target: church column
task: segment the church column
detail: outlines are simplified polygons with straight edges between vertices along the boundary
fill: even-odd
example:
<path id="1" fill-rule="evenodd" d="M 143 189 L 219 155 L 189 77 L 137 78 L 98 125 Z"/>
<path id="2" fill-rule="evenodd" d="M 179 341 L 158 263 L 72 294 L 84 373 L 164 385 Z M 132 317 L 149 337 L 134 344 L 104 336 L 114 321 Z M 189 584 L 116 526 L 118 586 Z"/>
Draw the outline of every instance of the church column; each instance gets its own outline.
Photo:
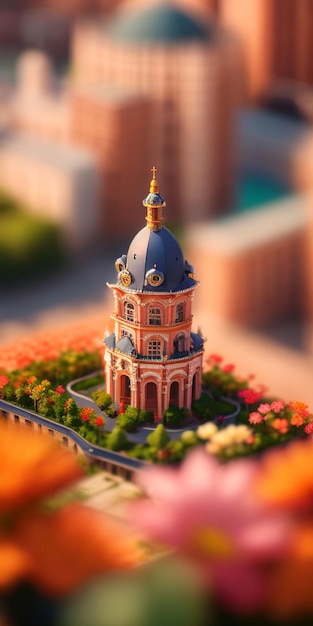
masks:
<path id="1" fill-rule="evenodd" d="M 193 370 L 192 365 L 193 364 L 189 363 L 188 372 L 188 376 L 185 383 L 186 385 L 186 407 L 190 409 L 191 408 L 192 400 L 192 392 L 193 374 Z"/>

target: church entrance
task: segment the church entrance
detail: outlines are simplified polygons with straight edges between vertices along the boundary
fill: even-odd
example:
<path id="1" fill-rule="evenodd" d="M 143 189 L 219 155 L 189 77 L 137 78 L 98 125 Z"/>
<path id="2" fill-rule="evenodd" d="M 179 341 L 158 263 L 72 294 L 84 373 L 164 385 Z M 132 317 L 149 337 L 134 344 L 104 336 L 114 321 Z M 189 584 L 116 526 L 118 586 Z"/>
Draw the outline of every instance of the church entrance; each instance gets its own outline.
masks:
<path id="1" fill-rule="evenodd" d="M 157 386 L 156 384 L 152 382 L 148 382 L 145 387 L 145 406 L 146 410 L 151 410 L 149 411 L 157 412 L 158 408 L 157 395 Z"/>
<path id="2" fill-rule="evenodd" d="M 120 381 L 120 402 L 124 405 L 130 405 L 131 399 L 130 378 L 126 375 L 122 375 Z"/>
<path id="3" fill-rule="evenodd" d="M 170 387 L 170 399 L 169 404 L 175 405 L 179 405 L 179 384 L 177 381 L 173 381 Z"/>

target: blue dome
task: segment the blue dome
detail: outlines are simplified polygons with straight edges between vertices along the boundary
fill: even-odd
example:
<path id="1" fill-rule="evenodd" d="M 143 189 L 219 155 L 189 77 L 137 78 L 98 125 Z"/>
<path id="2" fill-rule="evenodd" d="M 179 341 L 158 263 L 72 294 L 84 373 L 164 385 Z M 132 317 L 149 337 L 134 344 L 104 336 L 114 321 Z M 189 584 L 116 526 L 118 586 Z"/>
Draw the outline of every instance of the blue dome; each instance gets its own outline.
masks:
<path id="1" fill-rule="evenodd" d="M 156 206 L 157 205 L 163 205 L 165 204 L 164 200 L 160 194 L 159 193 L 151 192 L 150 192 L 143 202 L 144 206 L 147 206 L 147 204 Z"/>
<path id="2" fill-rule="evenodd" d="M 183 290 L 195 285 L 195 280 L 188 275 L 188 273 L 182 251 L 178 242 L 169 230 L 164 227 L 157 231 L 150 230 L 147 226 L 140 230 L 131 242 L 127 255 L 127 261 L 126 266 L 131 275 L 132 281 L 128 288 L 132 290 L 160 292 L 175 291 Z"/>
<path id="3" fill-rule="evenodd" d="M 179 8 L 166 4 L 162 4 L 142 9 L 124 9 L 106 25 L 105 34 L 111 38 L 116 40 L 128 42 L 169 43 L 192 41 L 207 41 L 211 39 L 213 34 L 213 27 L 207 27 L 202 24 Z"/>

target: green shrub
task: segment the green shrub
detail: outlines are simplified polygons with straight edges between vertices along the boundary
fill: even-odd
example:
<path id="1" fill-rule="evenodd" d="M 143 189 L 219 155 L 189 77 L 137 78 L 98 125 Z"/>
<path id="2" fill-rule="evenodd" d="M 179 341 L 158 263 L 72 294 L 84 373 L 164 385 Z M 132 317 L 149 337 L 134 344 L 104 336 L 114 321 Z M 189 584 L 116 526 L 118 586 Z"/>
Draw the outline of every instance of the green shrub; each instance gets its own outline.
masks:
<path id="1" fill-rule="evenodd" d="M 166 446 L 166 445 L 170 440 L 170 438 L 163 424 L 160 423 L 148 436 L 146 440 L 148 444 L 152 447 L 158 449 L 156 450 L 160 450 Z"/>
<path id="2" fill-rule="evenodd" d="M 47 361 L 36 361 L 21 370 L 29 376 L 33 375 L 40 379 L 48 379 L 53 384 L 65 384 L 76 378 L 86 375 L 101 368 L 101 360 L 99 351 L 88 352 L 84 351 L 80 352 L 70 349 L 61 353 L 59 357 L 55 359 Z"/>
<path id="3" fill-rule="evenodd" d="M 164 412 L 164 423 L 169 426 L 177 426 L 181 424 L 182 422 L 186 417 L 186 409 L 182 408 L 180 408 L 176 405 L 170 405 L 168 409 Z"/>
<path id="4" fill-rule="evenodd" d="M 138 422 L 130 417 L 125 413 L 123 414 L 118 415 L 117 420 L 117 425 L 124 429 L 127 432 L 134 432 L 137 430 L 138 426 Z"/>
<path id="5" fill-rule="evenodd" d="M 212 400 L 207 393 L 203 393 L 199 399 L 193 401 L 192 406 L 192 410 L 195 416 L 201 419 L 210 420 L 208 419 L 213 419 L 213 415 L 211 406 L 212 404 Z"/>
<path id="6" fill-rule="evenodd" d="M 60 227 L 37 215 L 32 215 L 15 201 L 0 191 L 0 283 L 9 286 L 27 279 L 40 276 L 60 266 L 65 258 L 65 251 L 62 242 Z"/>
<path id="7" fill-rule="evenodd" d="M 153 424 L 154 422 L 154 411 L 144 410 L 143 409 L 139 411 L 138 420 L 140 424 Z"/>
<path id="8" fill-rule="evenodd" d="M 111 418 L 113 418 L 117 417 L 118 413 L 117 406 L 115 403 L 113 403 L 107 407 L 106 410 L 106 415 Z"/>
<path id="9" fill-rule="evenodd" d="M 164 459 L 166 463 L 174 463 L 182 461 L 185 455 L 185 451 L 186 451 L 185 447 L 182 441 L 178 440 L 176 441 L 170 441 L 167 445 L 165 449 L 166 453 L 167 453 L 167 457 Z"/>
<path id="10" fill-rule="evenodd" d="M 110 395 L 111 394 L 109 394 L 103 390 L 96 390 L 98 391 L 94 391 L 91 395 L 92 399 L 93 399 L 98 407 L 102 410 L 106 410 L 112 403 L 112 399 Z"/>
<path id="11" fill-rule="evenodd" d="M 128 443 L 127 435 L 125 430 L 119 426 L 116 426 L 108 436 L 106 443 L 107 448 L 113 451 L 118 451 L 123 450 L 127 447 Z"/>
<path id="12" fill-rule="evenodd" d="M 103 374 L 99 374 L 80 381 L 79 381 L 73 385 L 72 384 L 72 389 L 77 392 L 87 390 L 100 384 L 103 383 Z M 93 394 L 90 395 L 93 397 Z M 96 393 L 98 392 L 94 392 L 92 393 Z"/>
<path id="13" fill-rule="evenodd" d="M 180 440 L 186 448 L 189 447 L 199 444 L 199 440 L 196 433 L 194 431 L 190 430 L 185 430 L 181 435 Z"/>
<path id="14" fill-rule="evenodd" d="M 135 420 L 133 421 L 138 421 L 139 417 L 140 410 L 138 408 L 128 405 L 130 406 L 127 406 L 124 412 L 124 416 L 125 415 L 130 419 Z"/>

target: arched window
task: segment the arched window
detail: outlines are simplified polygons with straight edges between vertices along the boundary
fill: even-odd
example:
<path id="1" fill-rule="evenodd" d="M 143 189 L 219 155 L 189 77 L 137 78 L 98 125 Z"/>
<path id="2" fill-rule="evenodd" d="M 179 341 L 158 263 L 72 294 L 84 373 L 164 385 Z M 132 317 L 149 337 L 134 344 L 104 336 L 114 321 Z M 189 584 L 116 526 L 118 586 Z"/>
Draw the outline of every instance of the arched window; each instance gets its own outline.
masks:
<path id="1" fill-rule="evenodd" d="M 184 303 L 179 303 L 176 307 L 175 323 L 179 323 L 184 321 L 184 313 L 185 307 Z"/>
<path id="2" fill-rule="evenodd" d="M 148 324 L 151 325 L 161 325 L 161 309 L 158 307 L 150 307 L 148 313 Z"/>
<path id="3" fill-rule="evenodd" d="M 157 408 L 157 386 L 156 384 L 152 382 L 148 382 L 146 385 L 145 390 L 145 408 L 148 410 L 154 410 L 154 412 Z"/>
<path id="4" fill-rule="evenodd" d="M 131 393 L 130 384 L 130 380 L 128 376 L 126 375 L 122 375 L 120 381 L 120 399 L 126 403 L 127 404 L 131 403 L 130 402 Z"/>
<path id="5" fill-rule="evenodd" d="M 200 372 L 196 371 L 193 377 L 192 384 L 192 400 L 194 400 L 198 398 L 199 396 L 199 394 L 197 393 L 199 385 L 199 373 Z"/>
<path id="6" fill-rule="evenodd" d="M 135 320 L 135 308 L 133 303 L 129 301 L 125 301 L 124 304 L 124 316 L 127 321 L 134 322 Z"/>
<path id="7" fill-rule="evenodd" d="M 148 342 L 148 357 L 152 359 L 160 359 L 161 357 L 161 342 L 156 340 L 153 340 Z"/>
<path id="8" fill-rule="evenodd" d="M 177 352 L 184 352 L 186 348 L 185 347 L 185 335 L 182 333 L 180 333 L 180 334 L 176 336 L 174 343 L 176 353 Z"/>
<path id="9" fill-rule="evenodd" d="M 132 341 L 134 340 L 134 336 L 132 332 L 125 329 L 123 329 L 121 330 L 121 334 L 122 338 L 124 336 L 128 336 Z"/>
<path id="10" fill-rule="evenodd" d="M 179 384 L 177 381 L 173 381 L 170 387 L 170 404 L 173 404 L 178 405 L 179 401 Z"/>

